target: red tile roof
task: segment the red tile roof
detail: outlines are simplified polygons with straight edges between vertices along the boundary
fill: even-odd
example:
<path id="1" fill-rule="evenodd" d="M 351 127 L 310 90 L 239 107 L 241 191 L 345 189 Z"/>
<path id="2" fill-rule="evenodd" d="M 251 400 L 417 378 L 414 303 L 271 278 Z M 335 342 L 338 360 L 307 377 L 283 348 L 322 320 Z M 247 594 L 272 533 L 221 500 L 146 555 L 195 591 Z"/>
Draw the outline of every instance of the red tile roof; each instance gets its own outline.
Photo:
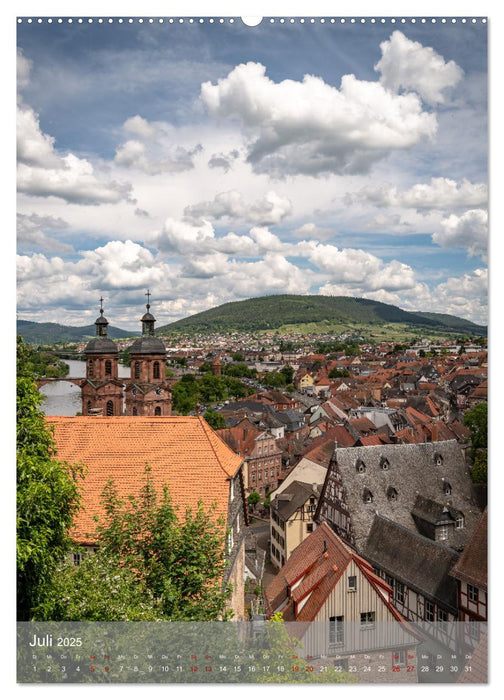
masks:
<path id="1" fill-rule="evenodd" d="M 144 481 L 145 466 L 149 465 L 154 486 L 159 494 L 167 485 L 174 504 L 184 512 L 186 508 L 196 508 L 200 497 L 207 508 L 216 503 L 216 517 L 227 516 L 229 493 L 229 479 L 237 473 L 242 461 L 221 439 L 201 417 L 129 417 L 47 416 L 46 421 L 54 430 L 58 458 L 71 463 L 82 463 L 87 469 L 82 490 L 82 508 L 77 516 L 72 535 L 78 541 L 93 541 L 91 535 L 95 529 L 94 515 L 103 515 L 101 496 L 108 480 L 113 478 L 120 498 L 132 494 L 137 496 Z"/>

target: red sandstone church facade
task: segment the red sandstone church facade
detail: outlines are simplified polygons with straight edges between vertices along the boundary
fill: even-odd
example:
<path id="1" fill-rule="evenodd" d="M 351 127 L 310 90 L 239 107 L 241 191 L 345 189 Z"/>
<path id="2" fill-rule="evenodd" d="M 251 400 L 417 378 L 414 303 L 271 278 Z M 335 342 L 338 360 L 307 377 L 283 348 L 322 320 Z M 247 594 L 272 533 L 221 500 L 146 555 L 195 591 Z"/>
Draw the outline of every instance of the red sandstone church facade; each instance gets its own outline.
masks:
<path id="1" fill-rule="evenodd" d="M 102 299 L 100 299 L 100 316 L 95 320 L 96 336 L 85 347 L 86 367 L 86 377 L 82 384 L 82 414 L 114 416 L 120 415 L 137 416 L 171 416 L 171 390 L 166 378 L 165 345 L 155 334 L 154 325 L 156 320 L 150 312 L 150 303 L 146 305 L 147 311 L 142 318 L 142 336 L 135 341 L 130 348 L 131 364 L 131 375 L 129 380 L 124 381 L 118 377 L 118 347 L 107 335 L 108 320 L 103 315 Z M 148 300 L 151 292 L 147 292 Z"/>

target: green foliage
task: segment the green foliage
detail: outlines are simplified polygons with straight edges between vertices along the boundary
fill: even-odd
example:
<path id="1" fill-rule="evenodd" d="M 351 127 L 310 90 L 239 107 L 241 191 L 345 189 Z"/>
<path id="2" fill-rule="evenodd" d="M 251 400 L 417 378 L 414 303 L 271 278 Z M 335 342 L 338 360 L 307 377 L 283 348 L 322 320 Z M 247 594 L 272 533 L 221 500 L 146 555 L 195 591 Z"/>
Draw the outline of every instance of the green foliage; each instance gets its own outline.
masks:
<path id="1" fill-rule="evenodd" d="M 69 366 L 54 353 L 50 351 L 41 349 L 37 350 L 23 341 L 23 363 L 25 368 L 25 372 L 29 373 L 32 378 L 36 379 L 44 377 L 53 378 L 59 378 L 64 377 L 68 374 Z"/>
<path id="2" fill-rule="evenodd" d="M 91 325 L 80 327 L 67 326 L 55 323 L 42 323 L 20 320 L 17 323 L 17 333 L 22 336 L 25 342 L 37 344 L 49 344 L 75 342 L 81 342 L 95 336 L 95 326 Z M 113 339 L 126 338 L 140 335 L 140 333 L 134 333 L 109 325 L 107 330 L 108 336 Z"/>
<path id="3" fill-rule="evenodd" d="M 329 374 L 329 378 L 337 378 L 350 377 L 351 375 L 350 371 L 346 369 L 341 369 L 335 368 L 331 370 Z"/>
<path id="4" fill-rule="evenodd" d="M 208 409 L 203 415 L 203 417 L 211 427 L 215 430 L 226 428 L 226 424 L 224 416 L 216 411 L 212 409 Z"/>
<path id="5" fill-rule="evenodd" d="M 234 362 L 243 362 L 245 359 L 244 355 L 242 353 L 238 352 L 234 353 L 232 353 L 231 357 Z"/>
<path id="6" fill-rule="evenodd" d="M 224 553 L 224 521 L 215 516 L 215 508 L 205 509 L 201 501 L 195 510 L 187 509 L 182 517 L 173 505 L 167 487 L 159 499 L 154 489 L 149 470 L 146 466 L 144 482 L 139 494 L 124 500 L 119 498 L 114 483 L 109 481 L 102 495 L 105 517 L 97 524 L 95 537 L 99 552 L 86 556 L 81 566 L 61 565 L 53 594 L 41 608 L 43 614 L 54 620 L 86 619 L 108 621 L 137 620 L 207 621 L 227 618 L 226 608 L 231 591 L 223 586 L 223 576 L 226 563 Z"/>
<path id="7" fill-rule="evenodd" d="M 258 372 L 254 369 L 249 368 L 247 364 L 243 362 L 239 362 L 231 364 L 230 363 L 223 366 L 222 370 L 223 374 L 228 376 L 248 378 L 252 379 L 256 377 Z"/>
<path id="8" fill-rule="evenodd" d="M 267 387 L 272 388 L 276 388 L 285 387 L 287 383 L 286 379 L 285 374 L 275 371 L 267 372 L 262 379 L 262 383 Z"/>
<path id="9" fill-rule="evenodd" d="M 68 532 L 79 505 L 78 479 L 82 472 L 77 468 L 55 460 L 55 448 L 52 435 L 45 424 L 44 416 L 38 407 L 43 398 L 33 381 L 33 371 L 29 362 L 30 350 L 18 336 L 17 352 L 17 586 L 18 620 L 32 620 L 35 611 L 50 590 L 57 566 L 70 547 Z"/>
<path id="10" fill-rule="evenodd" d="M 470 471 L 472 483 L 483 484 L 487 484 L 487 467 L 488 453 L 487 449 L 480 448 L 476 450 L 474 457 L 473 465 Z"/>
<path id="11" fill-rule="evenodd" d="M 249 395 L 253 390 L 243 384 L 238 379 L 226 376 L 218 377 L 209 372 L 198 379 L 192 374 L 185 374 L 179 382 L 175 383 L 172 389 L 172 404 L 174 412 L 185 415 L 195 410 L 198 404 L 208 404 L 226 400 L 231 397 L 243 397 Z"/>
<path id="12" fill-rule="evenodd" d="M 286 383 L 287 384 L 292 384 L 293 379 L 294 375 L 294 371 L 293 367 L 289 365 L 286 365 L 280 369 L 280 373 L 284 375 Z"/>
<path id="13" fill-rule="evenodd" d="M 255 505 L 259 503 L 261 499 L 260 494 L 256 492 L 251 492 L 253 493 L 250 493 L 247 500 L 249 505 Z"/>
<path id="14" fill-rule="evenodd" d="M 471 432 L 471 457 L 473 462 L 478 450 L 487 448 L 488 432 L 487 419 L 488 421 L 487 410 L 487 402 L 481 402 L 472 408 L 466 411 L 463 421 L 465 426 L 469 428 Z"/>

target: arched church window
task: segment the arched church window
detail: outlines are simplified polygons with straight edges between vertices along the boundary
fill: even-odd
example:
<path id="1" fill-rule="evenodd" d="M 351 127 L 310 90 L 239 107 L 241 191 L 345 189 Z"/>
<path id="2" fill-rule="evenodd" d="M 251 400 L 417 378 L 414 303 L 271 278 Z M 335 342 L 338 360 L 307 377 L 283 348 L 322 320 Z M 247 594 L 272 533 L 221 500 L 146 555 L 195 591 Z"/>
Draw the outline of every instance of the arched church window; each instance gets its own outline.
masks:
<path id="1" fill-rule="evenodd" d="M 91 405 L 92 405 L 90 400 L 88 400 L 87 403 L 87 413 L 89 414 L 91 410 Z"/>
<path id="2" fill-rule="evenodd" d="M 134 365 L 134 378 L 138 379 L 140 376 L 140 364 L 137 360 Z"/>
<path id="3" fill-rule="evenodd" d="M 106 376 L 110 376 L 112 373 L 112 364 L 111 360 L 106 360 L 105 363 L 105 374 Z"/>
<path id="4" fill-rule="evenodd" d="M 159 379 L 160 377 L 160 366 L 158 361 L 155 361 L 153 365 L 153 375 L 154 379 Z"/>
<path id="5" fill-rule="evenodd" d="M 161 408 L 162 407 L 158 406 L 154 408 L 156 409 L 155 410 L 154 415 L 157 416 L 161 416 Z"/>
<path id="6" fill-rule="evenodd" d="M 114 403 L 110 400 L 108 400 L 106 406 L 106 414 L 107 416 L 111 416 L 114 415 L 113 404 Z"/>

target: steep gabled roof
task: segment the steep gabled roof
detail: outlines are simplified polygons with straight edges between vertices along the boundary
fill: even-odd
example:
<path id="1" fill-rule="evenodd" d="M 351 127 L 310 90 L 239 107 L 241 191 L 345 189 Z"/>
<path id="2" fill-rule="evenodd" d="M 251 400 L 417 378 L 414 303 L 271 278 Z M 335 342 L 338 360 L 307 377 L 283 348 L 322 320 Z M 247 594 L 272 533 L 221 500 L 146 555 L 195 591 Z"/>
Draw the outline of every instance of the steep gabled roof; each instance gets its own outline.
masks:
<path id="1" fill-rule="evenodd" d="M 58 459 L 73 463 L 82 463 L 87 467 L 82 490 L 82 509 L 77 515 L 72 536 L 79 541 L 92 541 L 89 535 L 95 531 L 94 515 L 103 516 L 102 494 L 109 478 L 114 481 L 119 497 L 137 496 L 144 482 L 145 465 L 149 465 L 151 477 L 156 490 L 160 495 L 164 486 L 168 486 L 174 504 L 184 512 L 186 508 L 196 508 L 200 497 L 207 508 L 216 503 L 215 517 L 223 516 L 227 520 L 229 495 L 229 479 L 237 473 L 242 461 L 216 434 L 203 418 L 186 416 L 152 417 L 136 416 L 91 417 L 83 416 L 71 417 L 47 416 L 46 421 L 54 430 Z"/>
<path id="2" fill-rule="evenodd" d="M 486 508 L 471 538 L 460 558 L 451 571 L 451 575 L 461 580 L 476 586 L 487 591 L 487 557 L 488 541 L 487 510 Z"/>

